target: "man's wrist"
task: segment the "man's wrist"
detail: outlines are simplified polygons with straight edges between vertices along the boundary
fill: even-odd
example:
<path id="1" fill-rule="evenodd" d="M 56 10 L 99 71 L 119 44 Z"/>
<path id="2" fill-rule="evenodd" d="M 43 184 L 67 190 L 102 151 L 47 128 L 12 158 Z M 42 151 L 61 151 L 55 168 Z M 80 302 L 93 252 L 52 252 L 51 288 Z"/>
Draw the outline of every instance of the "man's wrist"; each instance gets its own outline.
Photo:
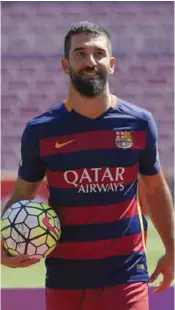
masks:
<path id="1" fill-rule="evenodd" d="M 175 245 L 174 241 L 175 241 L 173 238 L 172 242 L 169 243 L 165 245 L 165 249 L 166 253 L 171 255 L 171 253 L 173 257 L 174 255 L 174 243 Z"/>

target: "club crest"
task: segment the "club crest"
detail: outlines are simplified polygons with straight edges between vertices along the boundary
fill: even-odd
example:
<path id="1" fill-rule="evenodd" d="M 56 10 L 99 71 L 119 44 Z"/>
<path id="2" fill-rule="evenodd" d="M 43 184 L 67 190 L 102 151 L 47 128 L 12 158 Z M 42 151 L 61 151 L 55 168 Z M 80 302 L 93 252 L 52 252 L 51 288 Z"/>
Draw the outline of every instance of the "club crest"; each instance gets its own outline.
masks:
<path id="1" fill-rule="evenodd" d="M 132 134 L 130 131 L 118 131 L 117 130 L 115 139 L 115 143 L 119 148 L 126 149 L 127 149 L 131 147 L 133 143 L 133 139 Z"/>

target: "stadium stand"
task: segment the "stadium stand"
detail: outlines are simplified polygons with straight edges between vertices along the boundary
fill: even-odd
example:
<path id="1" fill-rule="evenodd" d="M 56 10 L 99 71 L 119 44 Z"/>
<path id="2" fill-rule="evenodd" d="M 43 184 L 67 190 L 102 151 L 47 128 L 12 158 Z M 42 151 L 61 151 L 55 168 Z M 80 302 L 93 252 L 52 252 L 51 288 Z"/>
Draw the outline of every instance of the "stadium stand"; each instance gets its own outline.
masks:
<path id="1" fill-rule="evenodd" d="M 107 28 L 111 34 L 113 43 L 113 53 L 117 60 L 116 71 L 110 81 L 112 90 L 119 97 L 151 110 L 156 120 L 159 129 L 160 143 L 160 155 L 164 170 L 170 173 L 173 166 L 173 2 L 120 2 L 115 2 L 2 2 L 2 93 L 1 97 L 2 103 L 2 169 L 16 169 L 19 159 L 20 137 L 27 121 L 47 109 L 52 105 L 65 99 L 67 95 L 67 79 L 62 72 L 60 65 L 60 60 L 63 54 L 63 45 L 64 35 L 72 24 L 81 20 L 87 20 L 99 23 Z"/>

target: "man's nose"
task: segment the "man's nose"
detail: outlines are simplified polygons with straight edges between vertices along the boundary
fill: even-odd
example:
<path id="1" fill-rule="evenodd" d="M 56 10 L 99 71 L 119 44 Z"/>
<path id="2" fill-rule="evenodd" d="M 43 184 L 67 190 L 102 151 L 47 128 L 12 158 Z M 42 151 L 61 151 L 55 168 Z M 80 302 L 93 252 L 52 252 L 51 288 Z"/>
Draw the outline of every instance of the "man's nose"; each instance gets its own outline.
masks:
<path id="1" fill-rule="evenodd" d="M 96 64 L 96 62 L 93 56 L 94 55 L 89 55 L 87 58 L 87 65 L 90 67 L 94 67 Z"/>

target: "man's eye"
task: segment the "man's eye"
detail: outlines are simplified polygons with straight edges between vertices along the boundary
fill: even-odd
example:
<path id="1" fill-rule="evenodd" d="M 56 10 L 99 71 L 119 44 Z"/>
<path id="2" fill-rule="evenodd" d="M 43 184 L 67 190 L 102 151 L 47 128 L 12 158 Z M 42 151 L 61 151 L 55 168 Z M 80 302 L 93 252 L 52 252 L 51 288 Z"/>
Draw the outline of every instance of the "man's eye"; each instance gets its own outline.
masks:
<path id="1" fill-rule="evenodd" d="M 98 57 L 102 57 L 103 56 L 103 52 L 99 51 L 94 54 Z"/>
<path id="2" fill-rule="evenodd" d="M 81 51 L 80 51 L 76 53 L 76 55 L 81 57 L 85 56 L 85 53 Z"/>

